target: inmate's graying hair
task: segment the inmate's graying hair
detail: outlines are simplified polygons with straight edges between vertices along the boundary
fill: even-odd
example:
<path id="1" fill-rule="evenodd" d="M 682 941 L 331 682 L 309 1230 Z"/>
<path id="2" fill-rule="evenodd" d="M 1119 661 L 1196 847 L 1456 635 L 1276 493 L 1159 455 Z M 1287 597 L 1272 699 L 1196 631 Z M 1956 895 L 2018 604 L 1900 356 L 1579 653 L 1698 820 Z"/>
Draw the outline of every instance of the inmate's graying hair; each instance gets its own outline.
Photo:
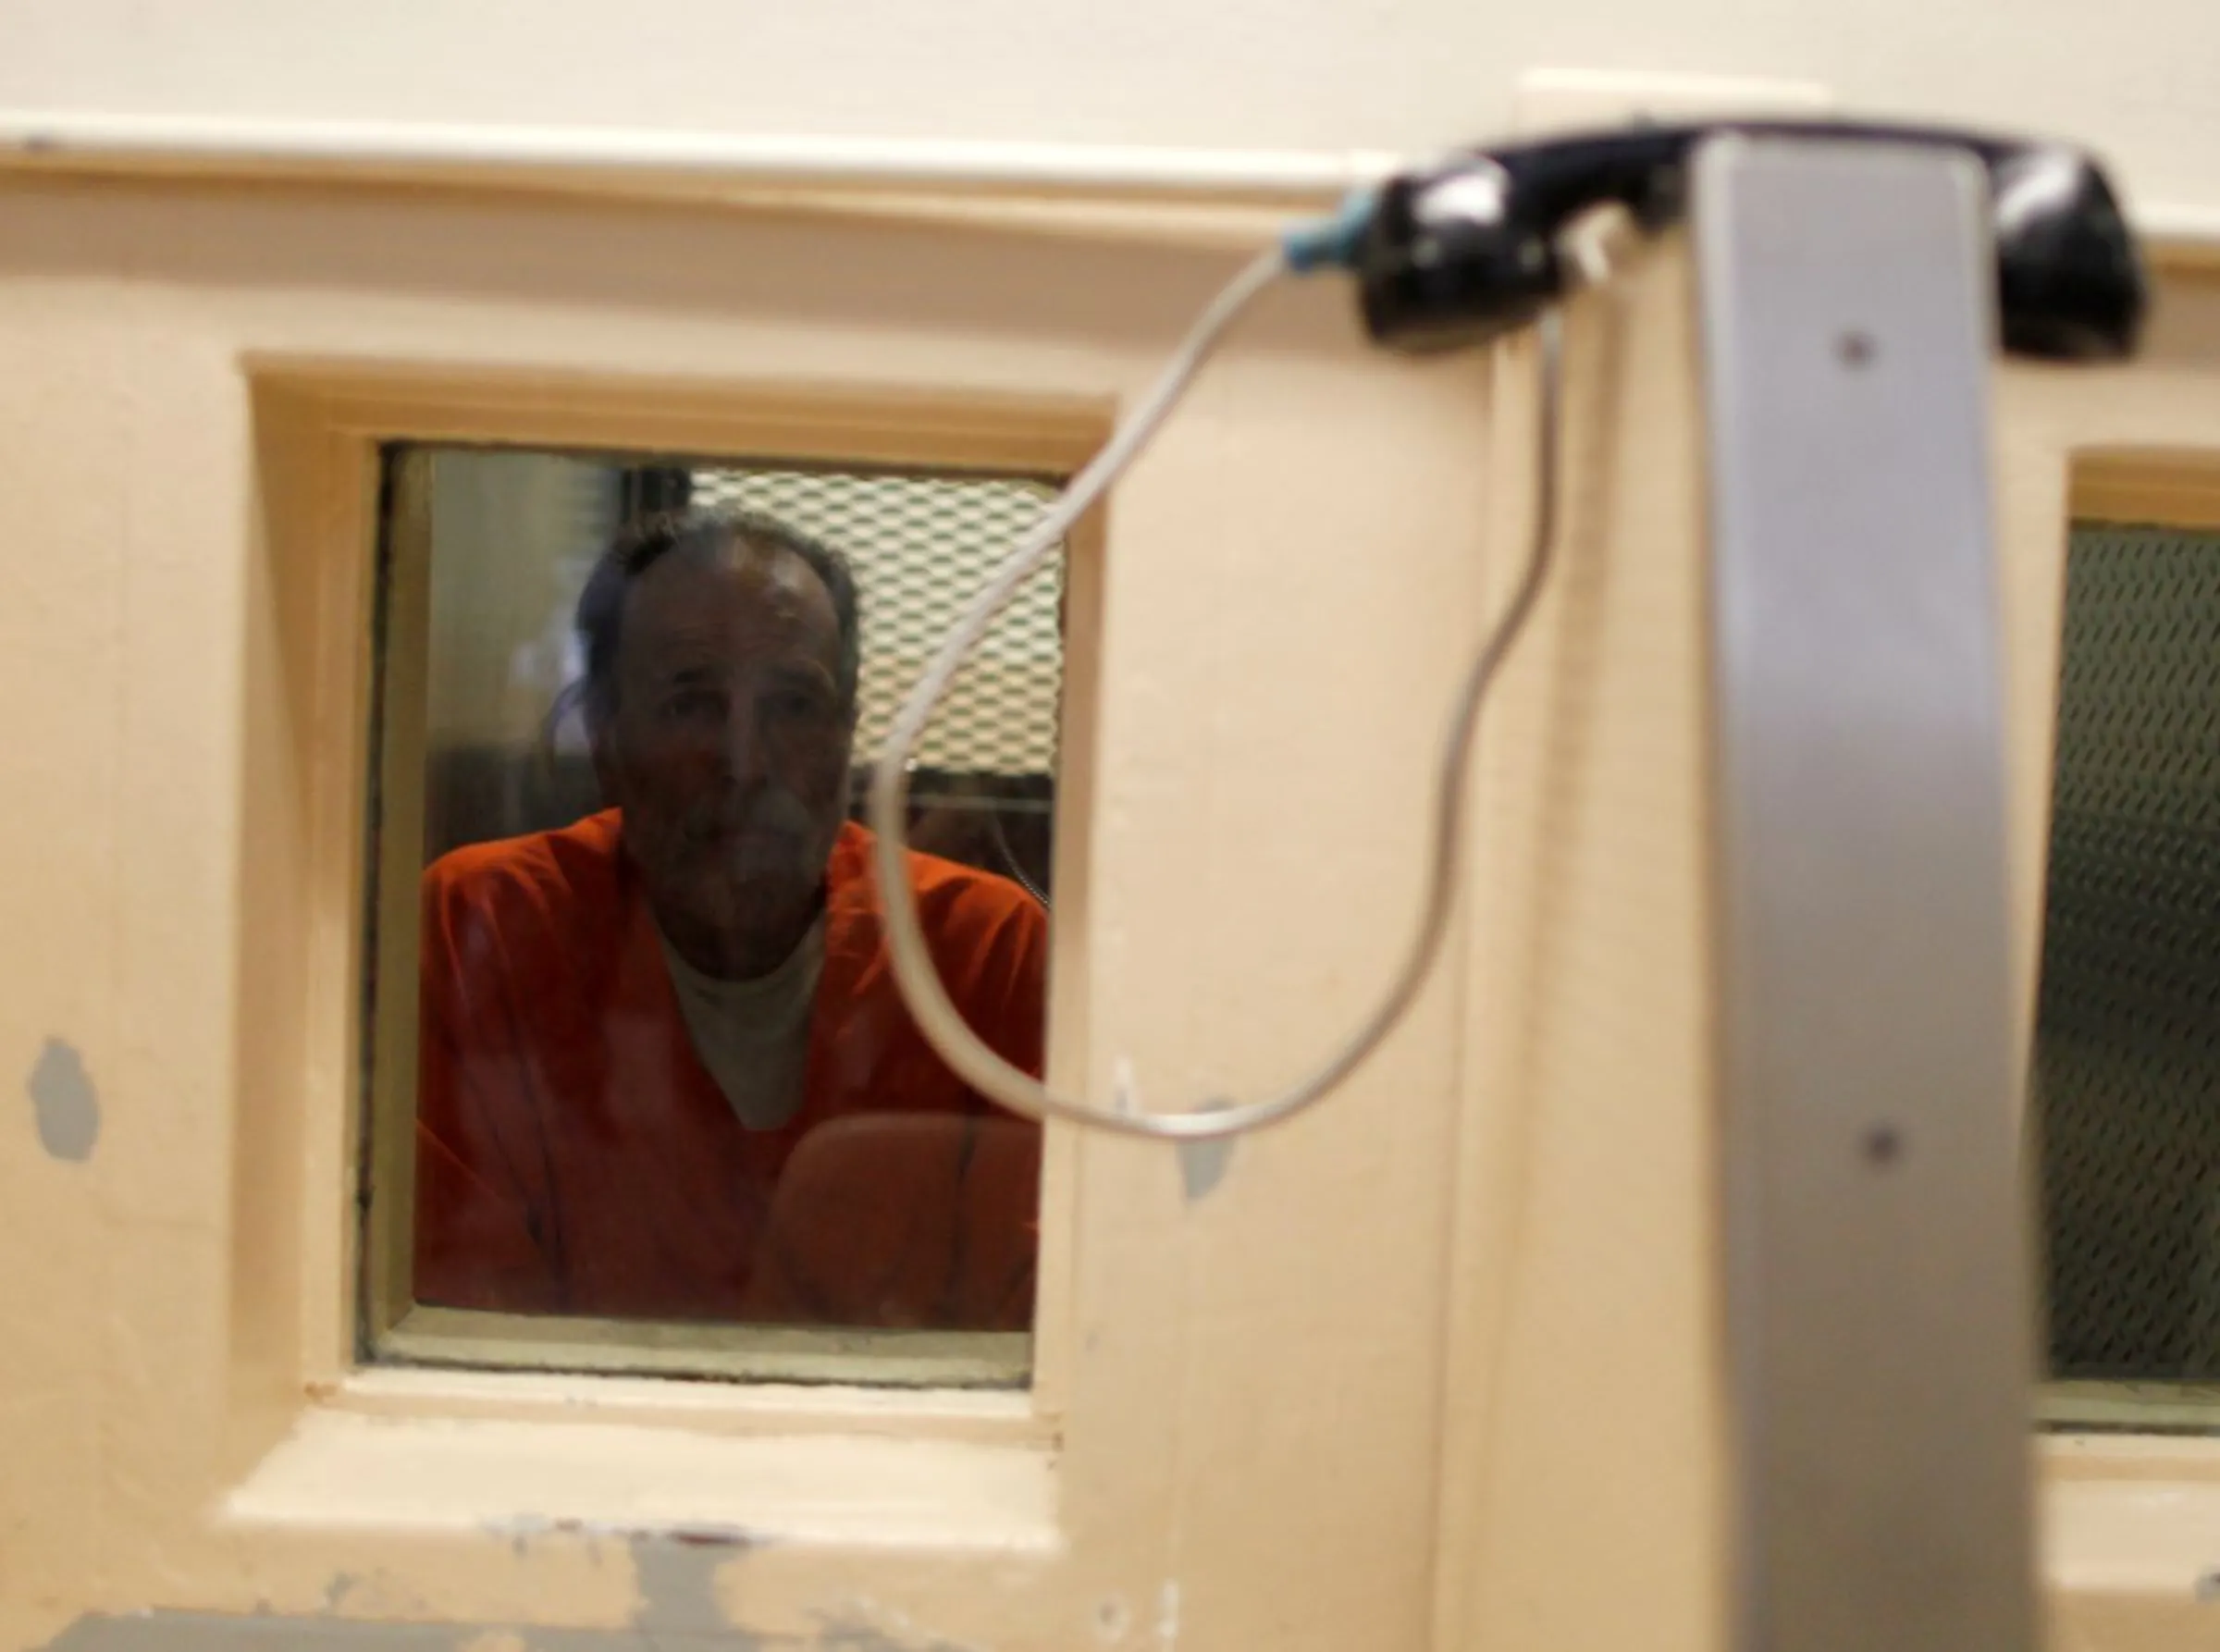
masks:
<path id="1" fill-rule="evenodd" d="M 597 561 L 577 603 L 574 624 L 585 656 L 584 703 L 589 723 L 605 718 L 615 704 L 617 660 L 627 593 L 634 582 L 669 553 L 719 550 L 735 544 L 754 549 L 787 551 L 802 561 L 825 586 L 832 604 L 837 630 L 836 687 L 844 710 L 854 711 L 860 663 L 860 618 L 857 587 L 847 558 L 824 543 L 763 512 L 728 507 L 686 509 L 652 513 L 628 524 Z"/>

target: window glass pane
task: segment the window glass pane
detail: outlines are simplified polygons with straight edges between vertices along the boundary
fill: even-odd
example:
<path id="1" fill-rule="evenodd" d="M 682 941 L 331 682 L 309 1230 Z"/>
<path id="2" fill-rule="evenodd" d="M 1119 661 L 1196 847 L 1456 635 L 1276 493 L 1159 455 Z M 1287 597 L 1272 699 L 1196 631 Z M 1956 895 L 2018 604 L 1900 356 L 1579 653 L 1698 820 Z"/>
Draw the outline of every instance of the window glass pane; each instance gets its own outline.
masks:
<path id="1" fill-rule="evenodd" d="M 2048 891 L 2034 1081 L 2047 1249 L 2051 1372 L 2056 1379 L 2183 1383 L 2220 1381 L 2220 533 L 2082 523 L 2073 534 L 2068 569 Z"/>
<path id="2" fill-rule="evenodd" d="M 1043 478 L 398 446 L 388 451 L 375 929 L 413 926 L 416 981 L 376 983 L 369 1256 L 406 1256 L 405 1293 L 367 1293 L 367 1342 L 383 1357 L 850 1380 L 1007 1380 L 1024 1373 L 1038 1217 L 1039 1132 L 967 1091 L 920 1040 L 886 969 L 859 809 L 867 758 L 956 610 L 1054 495 Z M 1019 593 L 934 721 L 913 777 L 913 878 L 944 976 L 968 1020 L 1012 1062 L 1041 1069 L 1052 837 L 1062 650 L 1061 566 L 1054 563 Z"/>

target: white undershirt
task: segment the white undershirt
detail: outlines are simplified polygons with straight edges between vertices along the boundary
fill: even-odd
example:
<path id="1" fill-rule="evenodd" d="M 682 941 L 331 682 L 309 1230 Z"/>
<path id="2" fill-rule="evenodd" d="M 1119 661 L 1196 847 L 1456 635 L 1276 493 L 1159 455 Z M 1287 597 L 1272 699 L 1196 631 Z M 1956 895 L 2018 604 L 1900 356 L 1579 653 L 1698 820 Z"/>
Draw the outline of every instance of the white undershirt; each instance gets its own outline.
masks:
<path id="1" fill-rule="evenodd" d="M 810 1020 L 824 958 L 824 923 L 821 914 L 789 956 L 769 974 L 748 980 L 724 980 L 703 974 L 688 963 L 658 931 L 685 1026 L 695 1051 L 745 1127 L 758 1130 L 776 1129 L 793 1118 L 802 1103 Z"/>

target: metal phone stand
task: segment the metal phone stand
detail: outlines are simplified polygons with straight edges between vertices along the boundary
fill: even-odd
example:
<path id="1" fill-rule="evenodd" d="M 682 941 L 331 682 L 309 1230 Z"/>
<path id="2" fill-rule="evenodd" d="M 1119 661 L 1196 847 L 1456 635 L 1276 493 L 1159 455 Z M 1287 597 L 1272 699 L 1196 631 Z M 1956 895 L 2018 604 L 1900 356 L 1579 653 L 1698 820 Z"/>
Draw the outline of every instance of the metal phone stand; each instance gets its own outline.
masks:
<path id="1" fill-rule="evenodd" d="M 2004 675 L 1992 526 L 1988 389 L 1997 324 L 1990 191 L 1975 160 L 1953 149 L 1730 134 L 1706 142 L 1694 157 L 1689 199 L 1709 444 L 1714 832 L 1734 1521 L 1735 1646 L 1742 1652 L 2028 1652 L 2037 1644 L 2030 1498 L 2033 1301 L 2020 1142 L 2006 859 Z"/>

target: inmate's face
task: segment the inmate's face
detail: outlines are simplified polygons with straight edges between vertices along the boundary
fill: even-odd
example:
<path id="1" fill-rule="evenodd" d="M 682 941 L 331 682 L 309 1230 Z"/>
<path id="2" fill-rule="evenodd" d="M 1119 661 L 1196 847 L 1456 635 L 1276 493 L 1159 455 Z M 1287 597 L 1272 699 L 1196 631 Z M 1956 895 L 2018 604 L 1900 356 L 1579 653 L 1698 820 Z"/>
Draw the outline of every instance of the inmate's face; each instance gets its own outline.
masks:
<path id="1" fill-rule="evenodd" d="M 845 813 L 853 721 L 839 690 L 839 628 L 831 595 L 804 561 L 783 549 L 729 544 L 712 551 L 671 551 L 634 581 L 626 598 L 614 671 L 614 700 L 595 732 L 595 758 L 605 796 L 623 810 L 623 843 L 667 937 L 697 966 L 722 976 L 758 974 L 778 964 L 814 914 L 828 857 Z"/>

